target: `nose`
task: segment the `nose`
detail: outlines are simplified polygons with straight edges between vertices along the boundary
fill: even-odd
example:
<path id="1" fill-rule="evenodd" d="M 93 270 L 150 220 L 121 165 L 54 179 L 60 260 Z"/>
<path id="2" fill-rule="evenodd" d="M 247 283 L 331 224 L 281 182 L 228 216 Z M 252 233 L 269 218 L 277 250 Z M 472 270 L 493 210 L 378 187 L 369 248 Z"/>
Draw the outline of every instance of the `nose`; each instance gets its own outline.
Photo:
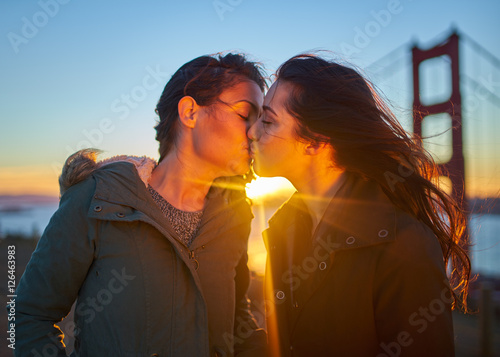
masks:
<path id="1" fill-rule="evenodd" d="M 257 140 L 257 132 L 258 120 L 251 125 L 247 132 L 247 138 L 253 141 Z"/>

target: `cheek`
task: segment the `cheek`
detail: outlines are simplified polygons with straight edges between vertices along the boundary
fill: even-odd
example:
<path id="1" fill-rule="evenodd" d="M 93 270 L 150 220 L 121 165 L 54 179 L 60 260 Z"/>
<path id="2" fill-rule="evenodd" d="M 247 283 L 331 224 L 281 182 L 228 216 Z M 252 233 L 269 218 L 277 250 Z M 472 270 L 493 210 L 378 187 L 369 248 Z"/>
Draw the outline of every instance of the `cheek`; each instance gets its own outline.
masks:
<path id="1" fill-rule="evenodd" d="M 216 135 L 217 139 L 211 143 L 212 149 L 220 153 L 221 157 L 240 159 L 243 152 L 244 148 L 248 148 L 248 139 L 246 133 L 246 125 L 242 120 L 241 122 L 231 123 L 223 123 L 218 129 Z"/>
<path id="2" fill-rule="evenodd" d="M 247 125 L 244 121 L 240 120 L 241 121 L 234 122 L 230 125 L 229 125 L 225 128 L 226 132 L 225 134 L 228 139 L 232 142 L 236 144 L 241 144 L 248 141 L 247 135 L 247 131 L 248 129 Z"/>
<path id="3" fill-rule="evenodd" d="M 226 119 L 220 119 L 213 123 L 214 124 L 212 129 L 215 133 L 216 137 L 227 142 L 233 142 L 239 140 L 243 137 L 247 138 L 246 137 L 246 125 L 242 120 L 238 120 L 233 118 Z"/>
<path id="4" fill-rule="evenodd" d="M 277 138 L 272 132 L 272 130 L 261 127 L 260 130 L 260 132 L 258 144 L 261 145 L 269 146 L 273 144 L 273 143 Z"/>
<path id="5" fill-rule="evenodd" d="M 262 168 L 273 166 L 277 163 L 281 161 L 283 156 L 285 153 L 285 148 L 281 145 L 277 139 L 271 136 L 267 135 L 266 137 L 262 137 L 259 142 L 258 153 L 256 159 L 262 166 Z"/>
<path id="6" fill-rule="evenodd" d="M 271 127 L 262 129 L 262 134 L 259 139 L 259 143 L 267 150 L 278 151 L 273 153 L 278 156 L 282 150 L 288 150 L 290 139 L 285 131 L 283 132 L 282 128 L 274 127 Z"/>
<path id="7" fill-rule="evenodd" d="M 268 146 L 272 146 L 273 144 L 274 139 L 273 136 L 265 134 L 261 137 L 260 142 L 260 144 L 263 145 Z"/>

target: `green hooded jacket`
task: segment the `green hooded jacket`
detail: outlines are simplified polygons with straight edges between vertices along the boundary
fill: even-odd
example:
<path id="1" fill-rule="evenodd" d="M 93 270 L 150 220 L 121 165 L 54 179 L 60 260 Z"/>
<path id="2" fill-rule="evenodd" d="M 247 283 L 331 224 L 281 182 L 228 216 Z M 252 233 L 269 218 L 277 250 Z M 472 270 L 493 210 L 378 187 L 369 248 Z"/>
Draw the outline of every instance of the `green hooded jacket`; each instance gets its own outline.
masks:
<path id="1" fill-rule="evenodd" d="M 96 165 L 84 179 L 68 188 L 61 197 L 60 204 L 45 230 L 18 285 L 16 307 L 16 356 L 66 356 L 62 332 L 56 325 L 68 314 L 75 300 L 75 350 L 72 356 L 243 356 L 262 355 L 266 338 L 265 332 L 259 329 L 250 312 L 246 293 L 249 283 L 249 272 L 247 266 L 247 245 L 252 214 L 241 184 L 238 190 L 212 185 L 197 236 L 189 248 L 183 245 L 147 190 L 146 184 L 156 163 L 152 159 L 122 157 L 104 164 Z"/>

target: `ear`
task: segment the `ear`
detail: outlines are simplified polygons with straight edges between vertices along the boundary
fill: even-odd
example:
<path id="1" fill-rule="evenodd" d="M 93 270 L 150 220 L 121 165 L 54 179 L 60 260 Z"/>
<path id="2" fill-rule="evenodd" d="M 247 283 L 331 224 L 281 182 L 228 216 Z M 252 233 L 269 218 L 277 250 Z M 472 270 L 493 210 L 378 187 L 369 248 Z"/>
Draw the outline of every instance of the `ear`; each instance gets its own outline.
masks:
<path id="1" fill-rule="evenodd" d="M 304 152 L 306 155 L 310 155 L 312 156 L 317 155 L 323 152 L 328 149 L 329 146 L 328 143 L 320 142 L 315 142 L 311 141 L 306 144 L 304 148 Z"/>
<path id="2" fill-rule="evenodd" d="M 194 128 L 196 124 L 197 114 L 200 108 L 195 99 L 190 96 L 185 96 L 179 100 L 178 105 L 178 112 L 179 118 L 182 124 L 189 128 Z"/>

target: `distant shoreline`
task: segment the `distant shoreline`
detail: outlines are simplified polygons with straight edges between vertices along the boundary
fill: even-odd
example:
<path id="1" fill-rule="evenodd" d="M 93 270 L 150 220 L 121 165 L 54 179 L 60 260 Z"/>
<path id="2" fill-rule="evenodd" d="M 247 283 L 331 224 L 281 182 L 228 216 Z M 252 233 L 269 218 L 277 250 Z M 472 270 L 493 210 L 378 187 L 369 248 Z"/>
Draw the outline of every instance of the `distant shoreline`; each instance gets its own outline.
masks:
<path id="1" fill-rule="evenodd" d="M 0 213 L 16 213 L 31 209 L 34 206 L 46 205 L 59 203 L 59 197 L 55 196 L 26 194 L 27 195 L 0 195 Z M 500 197 L 490 197 L 486 198 L 472 198 L 467 200 L 469 212 L 479 214 L 491 214 L 500 215 Z M 289 198 L 289 195 L 284 195 L 279 193 L 276 195 L 269 195 L 268 197 L 253 200 L 255 205 L 262 205 L 279 206 Z"/>
<path id="2" fill-rule="evenodd" d="M 37 205 L 56 204 L 60 201 L 58 196 L 44 195 L 39 195 L 27 194 L 25 195 L 0 195 L 0 209 L 4 209 L 7 207 L 23 207 L 28 205 L 32 206 L 33 205 Z"/>

